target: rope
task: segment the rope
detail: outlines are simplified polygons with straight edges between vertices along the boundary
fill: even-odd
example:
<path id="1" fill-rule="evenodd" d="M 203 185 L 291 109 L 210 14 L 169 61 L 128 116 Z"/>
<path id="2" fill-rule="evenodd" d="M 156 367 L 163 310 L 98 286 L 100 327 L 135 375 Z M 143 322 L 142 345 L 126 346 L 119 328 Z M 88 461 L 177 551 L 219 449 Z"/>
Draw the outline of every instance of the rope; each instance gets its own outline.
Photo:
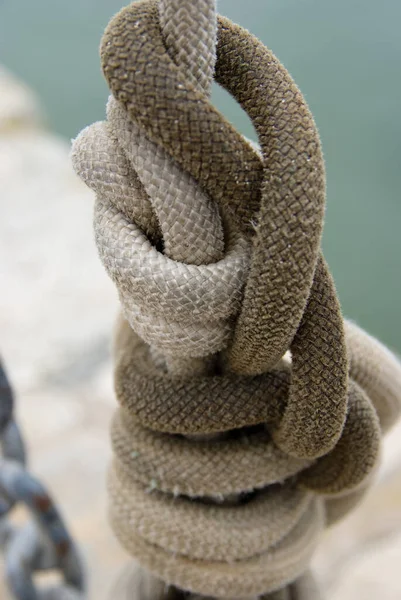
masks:
<path id="1" fill-rule="evenodd" d="M 319 597 L 303 577 L 324 527 L 347 513 L 363 497 L 377 465 L 381 433 L 395 421 L 401 408 L 401 366 L 388 350 L 353 324 L 343 321 L 332 278 L 320 250 L 325 198 L 324 167 L 317 130 L 305 101 L 287 72 L 270 51 L 245 30 L 216 14 L 213 0 L 144 0 L 127 6 L 110 21 L 101 44 L 102 67 L 111 92 L 106 121 L 86 128 L 74 142 L 72 157 L 77 174 L 96 192 L 95 235 L 101 261 L 118 289 L 124 316 L 119 319 L 115 340 L 115 389 L 120 406 L 111 425 L 114 459 L 109 478 L 111 523 L 119 540 L 144 569 L 138 586 L 148 570 L 153 576 L 152 600 L 159 580 L 191 593 L 228 598 L 271 594 L 268 598 Z M 234 96 L 251 118 L 259 138 L 260 152 L 238 133 L 209 102 L 213 71 L 216 81 Z"/>
<path id="2" fill-rule="evenodd" d="M 125 571 L 123 578 L 119 579 L 118 584 L 113 591 L 113 598 L 120 597 L 121 594 L 126 594 L 128 589 L 130 593 L 130 598 L 142 598 L 148 600 L 186 600 L 188 595 L 173 586 L 166 587 L 166 584 L 162 580 L 155 578 L 148 573 L 141 570 L 137 564 Z M 318 597 L 319 592 L 315 582 L 309 573 L 306 573 L 289 586 L 273 593 L 268 596 L 269 600 L 313 600 Z M 197 595 L 191 595 L 191 599 L 196 600 L 211 600 Z"/>

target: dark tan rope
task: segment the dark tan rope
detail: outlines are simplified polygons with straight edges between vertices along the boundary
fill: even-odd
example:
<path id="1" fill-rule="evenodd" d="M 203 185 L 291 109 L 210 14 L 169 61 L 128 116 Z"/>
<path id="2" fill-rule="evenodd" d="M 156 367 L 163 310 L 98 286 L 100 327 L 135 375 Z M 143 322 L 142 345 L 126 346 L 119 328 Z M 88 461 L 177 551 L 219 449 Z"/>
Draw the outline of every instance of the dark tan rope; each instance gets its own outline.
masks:
<path id="1" fill-rule="evenodd" d="M 333 281 L 320 249 L 325 197 L 324 167 L 316 125 L 301 94 L 277 58 L 247 31 L 220 16 L 216 26 L 213 0 L 202 0 L 195 5 L 188 0 L 144 0 L 128 6 L 111 20 L 101 43 L 102 67 L 113 96 L 108 105 L 108 120 L 85 129 L 74 143 L 73 160 L 77 172 L 96 193 L 95 230 L 101 261 L 118 288 L 124 314 L 119 320 L 115 341 L 115 388 L 120 407 L 111 425 L 114 459 L 110 474 L 110 517 L 115 533 L 128 551 L 155 576 L 154 591 L 160 579 L 182 590 L 222 598 L 268 594 L 270 598 L 317 598 L 317 593 L 302 575 L 306 570 L 324 525 L 335 521 L 356 505 L 366 490 L 377 465 L 381 433 L 398 417 L 401 403 L 401 368 L 392 354 L 356 326 L 343 321 Z M 258 134 L 260 153 L 211 105 L 209 96 L 213 66 L 216 81 L 227 89 L 249 115 Z"/>

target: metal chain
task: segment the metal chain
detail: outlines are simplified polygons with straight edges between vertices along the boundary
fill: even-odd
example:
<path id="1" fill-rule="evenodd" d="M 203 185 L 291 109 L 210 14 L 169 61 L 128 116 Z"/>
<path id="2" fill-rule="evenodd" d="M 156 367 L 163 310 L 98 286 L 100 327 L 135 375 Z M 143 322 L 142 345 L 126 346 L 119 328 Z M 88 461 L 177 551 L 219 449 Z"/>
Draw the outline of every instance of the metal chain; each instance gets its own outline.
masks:
<path id="1" fill-rule="evenodd" d="M 13 417 L 14 398 L 12 390 L 0 360 L 0 443 L 2 454 L 0 461 L 0 547 L 4 553 L 5 576 L 11 596 L 17 600 L 84 600 L 84 590 L 85 586 L 83 564 L 72 539 L 54 502 L 43 485 L 26 470 L 26 449 L 20 431 Z M 34 580 L 34 574 L 52 570 L 58 571 L 61 575 L 62 581 L 57 586 L 39 587 Z M 18 504 L 23 504 L 28 510 L 33 518 L 21 527 L 12 523 L 10 516 L 12 509 Z"/>

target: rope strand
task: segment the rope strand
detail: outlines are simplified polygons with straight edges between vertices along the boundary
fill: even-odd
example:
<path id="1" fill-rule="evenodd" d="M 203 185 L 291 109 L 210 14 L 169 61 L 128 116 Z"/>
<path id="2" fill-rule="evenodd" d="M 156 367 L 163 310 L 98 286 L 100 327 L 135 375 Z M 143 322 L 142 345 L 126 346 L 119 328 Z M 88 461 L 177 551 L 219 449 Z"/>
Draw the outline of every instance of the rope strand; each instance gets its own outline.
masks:
<path id="1" fill-rule="evenodd" d="M 102 68 L 111 91 L 106 121 L 85 129 L 74 143 L 72 156 L 75 170 L 96 193 L 95 234 L 101 260 L 118 289 L 124 316 L 118 320 L 115 341 L 115 386 L 119 407 L 112 424 L 113 462 L 109 475 L 110 519 L 118 539 L 143 568 L 135 584 L 140 600 L 171 597 L 180 590 L 216 598 L 320 598 L 305 574 L 323 528 L 346 514 L 362 498 L 377 466 L 381 433 L 397 419 L 401 405 L 401 368 L 394 356 L 356 326 L 343 321 L 333 281 L 320 250 L 325 198 L 324 167 L 316 125 L 300 92 L 278 59 L 247 31 L 216 14 L 213 0 L 141 0 L 125 8 L 110 21 L 101 44 Z M 233 95 L 252 119 L 259 139 L 260 153 L 209 103 L 213 69 L 215 79 Z"/>

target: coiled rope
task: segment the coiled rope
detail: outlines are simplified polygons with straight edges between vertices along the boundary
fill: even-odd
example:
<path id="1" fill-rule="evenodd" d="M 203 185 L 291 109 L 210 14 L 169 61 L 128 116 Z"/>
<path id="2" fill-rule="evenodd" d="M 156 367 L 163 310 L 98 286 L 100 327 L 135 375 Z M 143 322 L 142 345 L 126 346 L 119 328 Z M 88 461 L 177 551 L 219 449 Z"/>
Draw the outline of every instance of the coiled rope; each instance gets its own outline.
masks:
<path id="1" fill-rule="evenodd" d="M 101 260 L 118 289 L 124 315 L 118 323 L 115 345 L 115 389 L 120 406 L 113 421 L 112 436 L 115 457 L 110 474 L 110 515 L 114 531 L 127 550 L 158 579 L 193 593 L 225 598 L 273 593 L 270 597 L 313 597 L 303 578 L 323 528 L 350 510 L 365 492 L 376 465 L 381 433 L 397 419 L 401 404 L 401 367 L 391 353 L 352 323 L 344 323 L 331 276 L 320 251 L 325 197 L 324 167 L 317 130 L 305 101 L 285 69 L 268 49 L 244 29 L 215 14 L 214 0 L 144 0 L 127 6 L 110 21 L 101 44 L 102 67 L 111 92 L 106 121 L 86 128 L 74 143 L 72 157 L 76 171 L 96 193 L 95 234 Z M 209 103 L 213 75 L 236 99 L 251 118 L 259 138 L 259 152 Z"/>

